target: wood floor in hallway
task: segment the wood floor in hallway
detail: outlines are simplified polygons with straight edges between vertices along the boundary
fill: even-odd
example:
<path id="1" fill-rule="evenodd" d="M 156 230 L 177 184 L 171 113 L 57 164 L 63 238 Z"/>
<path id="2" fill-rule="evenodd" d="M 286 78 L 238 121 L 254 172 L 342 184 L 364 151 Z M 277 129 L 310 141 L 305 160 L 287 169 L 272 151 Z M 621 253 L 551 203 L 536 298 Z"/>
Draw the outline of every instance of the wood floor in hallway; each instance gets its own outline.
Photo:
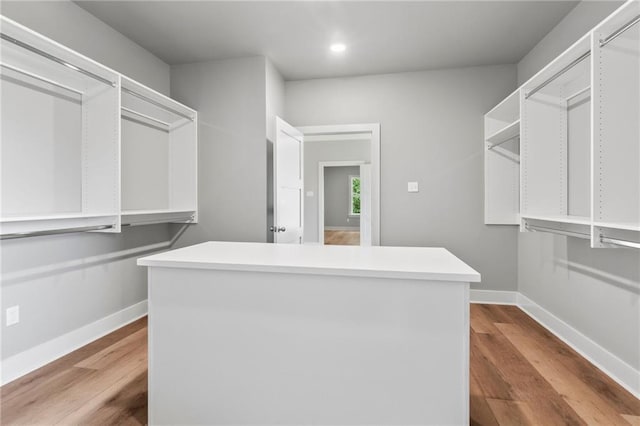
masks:
<path id="1" fill-rule="evenodd" d="M 471 308 L 471 354 L 470 389 L 471 425 L 640 425 L 640 401 L 625 390 L 516 307 L 473 304 Z M 45 425 L 56 424 L 91 425 L 143 425 L 147 423 L 147 319 L 143 318 L 96 341 L 1 388 L 0 421 L 2 425 L 16 424 Z"/>
<path id="2" fill-rule="evenodd" d="M 360 231 L 349 231 L 329 230 L 324 231 L 325 239 L 325 245 L 360 245 Z"/>

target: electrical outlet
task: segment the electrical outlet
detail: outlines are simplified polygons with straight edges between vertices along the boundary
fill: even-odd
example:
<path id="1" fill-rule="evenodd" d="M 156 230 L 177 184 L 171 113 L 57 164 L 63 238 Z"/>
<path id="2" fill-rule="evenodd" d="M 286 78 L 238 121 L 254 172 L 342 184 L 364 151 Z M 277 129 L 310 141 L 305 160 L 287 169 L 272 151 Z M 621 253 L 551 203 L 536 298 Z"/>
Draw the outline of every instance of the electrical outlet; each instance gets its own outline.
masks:
<path id="1" fill-rule="evenodd" d="M 408 192 L 413 193 L 418 192 L 418 182 L 408 182 L 407 189 Z"/>
<path id="2" fill-rule="evenodd" d="M 19 323 L 20 319 L 19 305 L 18 305 L 11 307 L 7 308 L 6 313 L 6 325 L 9 326 Z"/>

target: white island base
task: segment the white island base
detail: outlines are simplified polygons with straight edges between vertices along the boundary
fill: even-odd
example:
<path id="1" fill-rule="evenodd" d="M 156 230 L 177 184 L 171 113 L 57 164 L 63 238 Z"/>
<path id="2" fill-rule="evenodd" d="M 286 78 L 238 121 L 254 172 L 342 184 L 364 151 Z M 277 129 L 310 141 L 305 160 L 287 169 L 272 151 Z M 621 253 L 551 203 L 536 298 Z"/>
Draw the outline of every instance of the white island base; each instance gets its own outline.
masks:
<path id="1" fill-rule="evenodd" d="M 138 263 L 149 267 L 149 424 L 192 424 L 225 425 L 237 424 L 320 425 L 456 425 L 469 424 L 469 282 L 480 280 L 479 274 L 442 248 L 417 248 L 311 246 L 211 242 L 140 259 Z"/>

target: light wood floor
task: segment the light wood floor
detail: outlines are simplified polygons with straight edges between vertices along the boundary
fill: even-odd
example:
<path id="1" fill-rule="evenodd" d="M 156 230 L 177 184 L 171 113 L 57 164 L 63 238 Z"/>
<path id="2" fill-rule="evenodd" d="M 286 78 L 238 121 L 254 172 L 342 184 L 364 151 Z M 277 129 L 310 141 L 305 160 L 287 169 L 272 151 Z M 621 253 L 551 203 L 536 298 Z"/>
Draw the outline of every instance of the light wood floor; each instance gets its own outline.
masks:
<path id="1" fill-rule="evenodd" d="M 325 237 L 325 245 L 360 245 L 360 231 L 343 231 L 327 230 L 324 231 Z"/>
<path id="2" fill-rule="evenodd" d="M 640 402 L 518 309 L 511 306 L 471 305 L 471 363 L 470 386 L 471 425 L 640 425 Z M 113 425 L 117 424 L 144 425 L 147 420 L 147 324 L 145 318 L 125 327 L 1 388 L 1 424 L 36 424 Z"/>
<path id="3" fill-rule="evenodd" d="M 1 388 L 0 424 L 41 425 L 65 424 L 72 425 L 143 425 L 147 423 L 147 319 L 143 318 L 116 331 Z"/>

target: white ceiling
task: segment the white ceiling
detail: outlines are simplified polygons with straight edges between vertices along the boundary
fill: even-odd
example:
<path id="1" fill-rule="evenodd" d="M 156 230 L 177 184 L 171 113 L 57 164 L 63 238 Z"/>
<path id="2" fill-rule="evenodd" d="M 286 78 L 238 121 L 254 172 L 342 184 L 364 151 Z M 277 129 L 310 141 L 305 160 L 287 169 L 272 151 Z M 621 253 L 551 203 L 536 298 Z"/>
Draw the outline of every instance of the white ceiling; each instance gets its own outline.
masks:
<path id="1" fill-rule="evenodd" d="M 288 2 L 262 1 L 75 1 L 83 8 L 168 63 L 175 64 L 256 55 L 268 56 L 287 80 L 385 73 L 416 70 L 512 63 L 517 62 L 576 5 L 577 1 L 381 1 L 320 2 L 310 1 Z M 328 51 L 329 43 L 341 41 L 348 45 L 345 54 L 337 55 Z"/>

